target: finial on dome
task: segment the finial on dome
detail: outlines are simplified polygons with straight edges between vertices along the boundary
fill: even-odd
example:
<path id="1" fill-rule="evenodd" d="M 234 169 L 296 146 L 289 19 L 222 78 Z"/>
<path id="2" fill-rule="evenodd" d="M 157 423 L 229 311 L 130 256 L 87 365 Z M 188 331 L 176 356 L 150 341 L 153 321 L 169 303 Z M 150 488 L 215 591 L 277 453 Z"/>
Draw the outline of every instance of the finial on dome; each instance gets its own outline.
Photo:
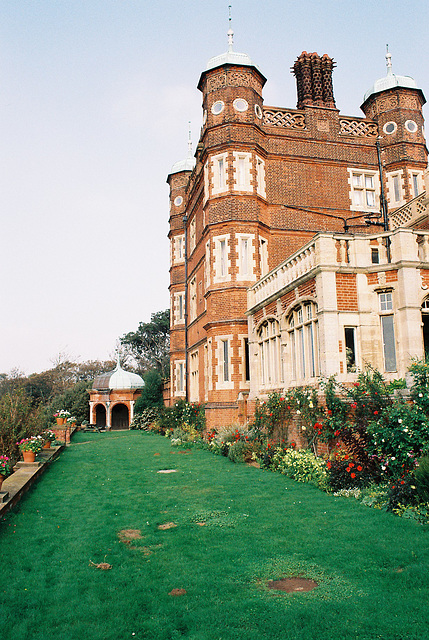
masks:
<path id="1" fill-rule="evenodd" d="M 391 55 L 389 52 L 388 44 L 386 44 L 386 57 L 385 55 L 386 61 L 387 71 L 387 75 L 392 75 L 392 68 Z"/>
<path id="2" fill-rule="evenodd" d="M 120 359 L 119 350 L 117 351 L 116 362 L 116 368 L 117 370 L 121 368 L 120 363 Z"/>
<path id="3" fill-rule="evenodd" d="M 233 37 L 234 33 L 232 29 L 232 20 L 231 13 L 232 5 L 228 5 L 229 13 L 229 29 L 227 34 L 228 36 L 228 51 L 231 52 L 233 51 Z"/>

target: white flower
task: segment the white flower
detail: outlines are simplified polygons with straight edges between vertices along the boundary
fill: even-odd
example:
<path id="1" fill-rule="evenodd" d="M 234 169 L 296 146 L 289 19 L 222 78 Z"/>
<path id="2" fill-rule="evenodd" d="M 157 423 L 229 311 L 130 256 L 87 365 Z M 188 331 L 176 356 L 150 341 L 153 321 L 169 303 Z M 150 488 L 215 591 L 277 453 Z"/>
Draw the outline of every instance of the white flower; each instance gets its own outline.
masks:
<path id="1" fill-rule="evenodd" d="M 408 433 L 408 428 L 404 428 L 403 431 L 406 433 Z"/>
<path id="2" fill-rule="evenodd" d="M 300 410 L 297 410 L 296 414 L 297 413 L 299 416 L 301 414 Z"/>
<path id="3" fill-rule="evenodd" d="M 304 426 L 302 426 L 302 431 L 306 431 L 306 427 Z"/>
<path id="4" fill-rule="evenodd" d="M 397 459 L 395 457 L 391 457 L 392 462 L 393 461 Z"/>
<path id="5" fill-rule="evenodd" d="M 424 396 L 423 395 L 422 393 L 419 393 L 419 396 L 420 398 Z"/>
<path id="6" fill-rule="evenodd" d="M 381 467 L 383 471 L 386 470 L 386 466 L 382 465 L 384 466 Z"/>
<path id="7" fill-rule="evenodd" d="M 403 422 L 402 419 L 398 419 L 398 422 L 401 423 Z"/>

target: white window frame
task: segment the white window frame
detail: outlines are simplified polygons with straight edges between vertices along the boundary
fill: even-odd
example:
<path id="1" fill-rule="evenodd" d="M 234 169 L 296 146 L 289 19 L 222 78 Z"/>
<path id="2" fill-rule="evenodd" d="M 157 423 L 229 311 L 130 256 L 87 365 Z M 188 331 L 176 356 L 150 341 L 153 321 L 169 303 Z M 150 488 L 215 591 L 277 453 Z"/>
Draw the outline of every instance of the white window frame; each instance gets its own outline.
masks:
<path id="1" fill-rule="evenodd" d="M 262 386 L 267 389 L 277 388 L 283 381 L 281 355 L 281 332 L 279 320 L 275 318 L 267 318 L 262 322 L 257 331 L 257 337 L 259 348 L 259 360 Z"/>
<path id="2" fill-rule="evenodd" d="M 379 292 L 378 297 L 380 320 L 380 327 L 383 350 L 384 371 L 388 372 L 393 372 L 397 371 L 397 360 L 396 337 L 395 322 L 393 300 L 393 291 L 386 291 L 384 292 Z"/>
<path id="3" fill-rule="evenodd" d="M 180 235 L 176 235 L 173 239 L 174 246 L 173 251 L 173 262 L 177 264 L 185 262 L 185 238 L 184 233 Z"/>
<path id="4" fill-rule="evenodd" d="M 318 376 L 320 372 L 320 363 L 319 350 L 318 331 L 317 308 L 315 303 L 310 301 L 304 301 L 292 309 L 287 318 L 288 324 L 288 359 L 291 365 L 289 368 L 292 372 L 291 379 L 297 381 L 312 380 Z"/>
<path id="5" fill-rule="evenodd" d="M 260 235 L 259 238 L 259 250 L 260 270 L 261 278 L 269 272 L 268 255 L 268 240 Z"/>
<path id="6" fill-rule="evenodd" d="M 210 240 L 206 242 L 205 251 L 205 286 L 206 290 L 208 289 L 211 283 L 211 257 L 210 244 Z"/>
<path id="7" fill-rule="evenodd" d="M 197 349 L 189 354 L 190 362 L 190 371 L 189 398 L 190 402 L 199 402 L 199 350 Z"/>
<path id="8" fill-rule="evenodd" d="M 191 253 L 195 248 L 196 246 L 196 216 L 194 216 L 190 222 L 189 227 L 190 250 Z"/>
<path id="9" fill-rule="evenodd" d="M 397 170 L 397 171 L 386 173 L 387 181 L 387 193 L 388 209 L 397 208 L 405 203 L 404 170 Z"/>
<path id="10" fill-rule="evenodd" d="M 230 250 L 230 233 L 222 236 L 217 236 L 213 238 L 214 244 L 214 282 L 225 282 L 231 280 L 231 274 L 230 267 L 231 269 Z"/>
<path id="11" fill-rule="evenodd" d="M 217 380 L 216 389 L 232 389 L 234 385 L 233 379 L 234 369 L 232 361 L 232 345 L 233 335 L 228 335 L 224 336 L 216 336 L 217 368 Z"/>
<path id="12" fill-rule="evenodd" d="M 256 272 L 255 249 L 254 244 L 255 238 L 255 234 L 250 234 L 236 233 L 237 245 L 237 251 L 238 267 L 237 280 L 244 281 L 256 281 Z"/>
<path id="13" fill-rule="evenodd" d="M 423 175 L 423 171 L 419 170 L 410 169 L 408 170 L 409 178 L 409 182 L 410 192 L 413 198 L 417 197 L 420 194 L 424 191 Z"/>
<path id="14" fill-rule="evenodd" d="M 186 377 L 185 360 L 176 360 L 174 364 L 175 372 L 175 396 L 185 396 Z"/>
<path id="15" fill-rule="evenodd" d="M 357 168 L 348 168 L 349 197 L 351 203 L 350 210 L 355 211 L 366 211 L 371 212 L 379 210 L 380 204 L 379 195 L 380 191 L 379 174 L 375 171 L 365 170 Z"/>
<path id="16" fill-rule="evenodd" d="M 266 199 L 266 189 L 265 168 L 265 161 L 260 157 L 256 155 L 256 190 L 258 195 Z"/>
<path id="17" fill-rule="evenodd" d="M 233 189 L 236 191 L 253 192 L 253 185 L 251 184 L 252 176 L 252 154 L 248 152 L 233 151 L 233 160 L 234 178 Z"/>
<path id="18" fill-rule="evenodd" d="M 213 179 L 212 184 L 212 195 L 217 195 L 222 194 L 228 191 L 228 156 L 227 152 L 210 157 L 211 158 L 212 172 Z"/>
<path id="19" fill-rule="evenodd" d="M 183 291 L 174 293 L 174 324 L 178 325 L 180 324 L 184 324 L 185 320 L 185 293 L 186 292 Z"/>
<path id="20" fill-rule="evenodd" d="M 190 281 L 189 288 L 189 302 L 190 300 L 189 310 L 190 322 L 196 319 L 197 315 L 197 291 L 196 276 L 193 276 Z"/>

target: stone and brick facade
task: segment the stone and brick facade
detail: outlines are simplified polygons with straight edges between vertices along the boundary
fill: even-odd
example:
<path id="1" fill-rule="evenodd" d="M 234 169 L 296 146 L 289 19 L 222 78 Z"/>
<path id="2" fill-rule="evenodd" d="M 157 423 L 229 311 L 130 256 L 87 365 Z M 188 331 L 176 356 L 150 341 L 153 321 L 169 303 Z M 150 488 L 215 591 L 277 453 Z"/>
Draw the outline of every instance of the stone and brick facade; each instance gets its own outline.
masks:
<path id="1" fill-rule="evenodd" d="M 393 75 L 388 67 L 388 81 L 367 93 L 362 106 L 364 118 L 342 116 L 335 105 L 332 76 L 335 63 L 329 56 L 303 52 L 293 65 L 298 94 L 297 109 L 265 106 L 263 100 L 264 76 L 248 56 L 234 52 L 231 44 L 228 52 L 210 60 L 197 85 L 202 94 L 203 124 L 195 156 L 175 164 L 169 176 L 171 264 L 170 270 L 171 336 L 170 404 L 180 398 L 205 404 L 208 427 L 244 422 L 252 409 L 247 400 L 277 387 L 313 382 L 324 372 L 352 375 L 370 353 L 374 364 L 383 369 L 382 348 L 373 322 L 380 315 L 370 301 L 380 290 L 380 277 L 387 294 L 404 281 L 404 263 L 392 252 L 402 233 L 375 233 L 382 224 L 382 194 L 390 217 L 411 200 L 418 200 L 423 190 L 423 175 L 427 166 L 422 110 L 424 96 L 412 80 Z M 313 346 L 310 368 L 301 371 L 297 356 L 300 339 Z M 296 341 L 294 373 L 291 368 L 289 338 Z M 425 234 L 404 233 L 418 246 Z M 382 183 L 376 144 L 378 139 L 381 151 Z M 333 327 L 348 327 L 346 338 Z M 420 226 L 425 229 L 425 213 L 420 211 Z M 407 357 L 397 353 L 402 370 Z M 414 301 L 414 316 L 422 300 Z M 414 273 L 426 266 L 413 264 Z M 415 334 L 405 340 L 413 345 Z M 392 328 L 387 320 L 384 331 Z"/>

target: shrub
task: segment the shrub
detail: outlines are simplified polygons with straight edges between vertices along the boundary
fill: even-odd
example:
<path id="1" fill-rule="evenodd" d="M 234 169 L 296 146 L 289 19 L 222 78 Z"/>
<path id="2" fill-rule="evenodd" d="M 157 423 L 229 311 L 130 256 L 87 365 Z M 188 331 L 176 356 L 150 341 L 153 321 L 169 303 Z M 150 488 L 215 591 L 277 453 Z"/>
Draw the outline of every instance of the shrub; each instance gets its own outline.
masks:
<path id="1" fill-rule="evenodd" d="M 429 456 L 422 456 L 418 461 L 418 465 L 414 472 L 415 482 L 419 496 L 423 502 L 429 503 Z"/>
<path id="2" fill-rule="evenodd" d="M 148 409 L 156 407 L 163 407 L 162 382 L 161 374 L 153 369 L 144 375 L 144 379 L 145 385 L 140 395 L 135 404 L 134 410 L 137 415 Z"/>
<path id="3" fill-rule="evenodd" d="M 148 408 L 141 411 L 140 414 L 135 415 L 129 429 L 140 430 L 149 430 L 156 422 L 159 417 L 159 409 L 152 407 L 153 408 Z"/>
<path id="4" fill-rule="evenodd" d="M 0 454 L 11 458 L 13 464 L 19 458 L 18 449 L 16 443 L 21 440 L 38 434 L 43 430 L 40 423 L 40 411 L 32 406 L 31 399 L 27 396 L 22 388 L 17 388 L 5 393 L 0 400 Z"/>
<path id="5" fill-rule="evenodd" d="M 238 440 L 229 446 L 228 454 L 228 458 L 233 462 L 243 462 L 251 460 L 252 456 L 253 449 L 251 443 L 242 440 Z"/>
<path id="6" fill-rule="evenodd" d="M 328 487 L 331 491 L 336 492 L 344 489 L 361 488 L 372 483 L 374 479 L 371 473 L 362 464 L 351 459 L 347 456 L 342 459 L 329 460 L 327 463 Z"/>
<path id="7" fill-rule="evenodd" d="M 326 489 L 327 485 L 327 481 L 326 462 L 322 459 L 317 457 L 311 452 L 307 450 L 297 451 L 290 448 L 286 453 L 278 455 L 278 460 L 275 453 L 273 461 L 277 470 L 281 473 L 299 482 L 308 482 L 314 484 L 322 489 Z"/>
<path id="8" fill-rule="evenodd" d="M 406 505 L 414 505 L 418 503 L 419 498 L 416 485 L 412 483 L 415 481 L 412 477 L 408 477 L 401 480 L 391 486 L 388 492 L 387 497 L 388 502 L 387 505 L 387 510 L 392 511 Z"/>

